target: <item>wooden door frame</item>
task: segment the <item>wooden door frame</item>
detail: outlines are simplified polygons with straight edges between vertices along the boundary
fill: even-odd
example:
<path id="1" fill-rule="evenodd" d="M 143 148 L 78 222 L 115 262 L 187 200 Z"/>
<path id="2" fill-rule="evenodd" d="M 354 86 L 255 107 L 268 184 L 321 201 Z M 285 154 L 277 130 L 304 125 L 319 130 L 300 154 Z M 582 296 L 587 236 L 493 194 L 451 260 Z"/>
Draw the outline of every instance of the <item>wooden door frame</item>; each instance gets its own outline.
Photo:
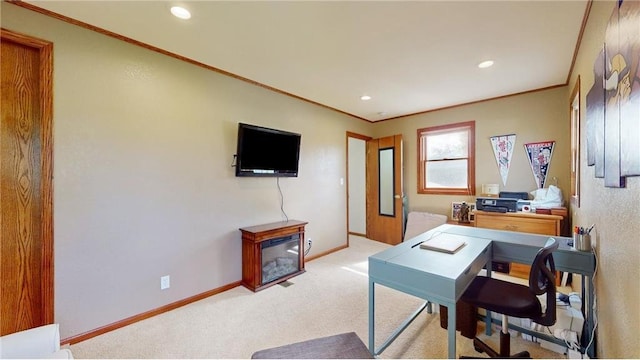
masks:
<path id="1" fill-rule="evenodd" d="M 350 195 L 349 190 L 350 179 L 349 166 L 349 139 L 352 138 L 362 140 L 364 141 L 366 147 L 366 141 L 372 139 L 371 137 L 348 131 L 346 133 L 346 184 L 346 207 L 347 205 L 346 214 L 347 240 L 347 244 L 349 244 L 349 235 L 354 235 L 359 236 L 366 237 L 366 234 L 355 233 L 350 231 L 350 216 L 349 199 Z M 366 170 L 366 155 L 364 160 L 365 166 Z M 365 233 L 367 225 L 365 220 Z M 366 220 L 366 207 L 365 209 L 365 218 Z M 366 187 L 366 183 L 362 185 Z M 365 183 L 366 181 L 366 175 L 365 177 Z"/>
<path id="2" fill-rule="evenodd" d="M 41 216 L 42 244 L 41 272 L 42 276 L 41 283 L 42 297 L 42 313 L 45 324 L 54 323 L 54 251 L 53 218 L 53 141 L 52 133 L 53 110 L 53 43 L 14 32 L 0 27 L 2 41 L 9 41 L 35 49 L 39 52 L 39 64 L 40 82 L 39 87 L 40 105 L 41 167 L 41 196 L 42 212 Z"/>

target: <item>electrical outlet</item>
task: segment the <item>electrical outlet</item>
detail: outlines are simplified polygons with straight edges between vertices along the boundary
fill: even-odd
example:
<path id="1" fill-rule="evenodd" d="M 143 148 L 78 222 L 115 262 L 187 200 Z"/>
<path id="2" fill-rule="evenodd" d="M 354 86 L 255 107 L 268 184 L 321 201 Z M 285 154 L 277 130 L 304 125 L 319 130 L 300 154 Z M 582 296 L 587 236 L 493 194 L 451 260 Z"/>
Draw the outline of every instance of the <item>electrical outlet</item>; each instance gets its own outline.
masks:
<path id="1" fill-rule="evenodd" d="M 160 286 L 161 290 L 168 289 L 170 286 L 170 276 L 168 275 L 164 276 L 162 276 L 160 280 Z"/>
<path id="2" fill-rule="evenodd" d="M 310 247 L 312 246 L 312 242 L 311 238 L 308 238 L 307 241 L 307 246 Z"/>

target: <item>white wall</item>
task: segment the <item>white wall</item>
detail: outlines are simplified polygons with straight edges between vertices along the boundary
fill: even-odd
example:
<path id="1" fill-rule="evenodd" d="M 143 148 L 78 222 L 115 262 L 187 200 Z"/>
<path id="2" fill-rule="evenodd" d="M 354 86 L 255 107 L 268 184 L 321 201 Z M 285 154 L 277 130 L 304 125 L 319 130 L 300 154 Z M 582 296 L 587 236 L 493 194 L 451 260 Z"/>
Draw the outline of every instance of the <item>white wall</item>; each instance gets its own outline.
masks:
<path id="1" fill-rule="evenodd" d="M 241 277 L 241 240 L 238 228 L 281 220 L 280 199 L 275 178 L 237 178 L 231 165 L 236 148 L 237 122 L 244 122 L 302 133 L 300 177 L 279 179 L 288 218 L 308 221 L 307 235 L 314 240 L 311 256 L 346 244 L 346 188 L 339 180 L 346 177 L 346 130 L 365 134 L 367 123 L 324 108 L 289 97 L 75 26 L 2 2 L 2 28 L 54 42 L 54 227 L 55 249 L 55 321 L 61 323 L 62 338 L 77 335 L 206 291 L 239 281 Z M 159 284 L 162 275 L 171 275 L 171 289 L 161 291 Z"/>

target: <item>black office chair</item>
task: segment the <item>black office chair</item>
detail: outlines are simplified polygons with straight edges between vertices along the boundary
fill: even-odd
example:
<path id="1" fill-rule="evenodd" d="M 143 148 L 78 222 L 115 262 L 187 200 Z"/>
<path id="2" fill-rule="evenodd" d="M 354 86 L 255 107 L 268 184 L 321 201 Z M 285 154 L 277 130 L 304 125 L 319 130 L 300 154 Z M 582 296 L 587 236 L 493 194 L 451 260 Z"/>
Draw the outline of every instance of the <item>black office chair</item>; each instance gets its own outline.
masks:
<path id="1" fill-rule="evenodd" d="M 550 326 L 556 323 L 556 301 L 555 268 L 552 254 L 559 246 L 558 241 L 550 237 L 544 247 L 539 250 L 531 266 L 531 271 L 529 277 L 529 287 L 522 285 L 483 276 L 476 277 L 462 296 L 461 300 L 486 310 L 502 314 L 502 330 L 500 334 L 500 351 L 496 352 L 476 336 L 473 341 L 475 350 L 479 352 L 485 352 L 491 357 L 531 357 L 527 350 L 510 356 L 510 336 L 508 330 L 508 316 L 523 318 L 528 318 L 537 323 L 546 326 Z M 546 293 L 546 308 L 544 313 L 537 296 Z"/>

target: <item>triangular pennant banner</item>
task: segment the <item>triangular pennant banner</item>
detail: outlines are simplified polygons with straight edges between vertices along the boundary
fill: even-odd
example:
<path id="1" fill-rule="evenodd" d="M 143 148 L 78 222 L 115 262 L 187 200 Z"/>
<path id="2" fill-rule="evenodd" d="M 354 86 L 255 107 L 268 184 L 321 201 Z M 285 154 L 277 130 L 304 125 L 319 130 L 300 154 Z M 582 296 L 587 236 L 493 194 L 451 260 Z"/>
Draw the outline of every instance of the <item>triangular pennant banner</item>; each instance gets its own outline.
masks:
<path id="1" fill-rule="evenodd" d="M 534 177 L 538 188 L 544 188 L 548 170 L 551 160 L 555 143 L 555 141 L 546 141 L 544 142 L 528 143 L 524 145 Z"/>
<path id="2" fill-rule="evenodd" d="M 502 180 L 504 186 L 506 186 L 507 179 L 516 138 L 516 134 L 506 135 L 494 136 L 490 138 L 493 150 Z"/>

